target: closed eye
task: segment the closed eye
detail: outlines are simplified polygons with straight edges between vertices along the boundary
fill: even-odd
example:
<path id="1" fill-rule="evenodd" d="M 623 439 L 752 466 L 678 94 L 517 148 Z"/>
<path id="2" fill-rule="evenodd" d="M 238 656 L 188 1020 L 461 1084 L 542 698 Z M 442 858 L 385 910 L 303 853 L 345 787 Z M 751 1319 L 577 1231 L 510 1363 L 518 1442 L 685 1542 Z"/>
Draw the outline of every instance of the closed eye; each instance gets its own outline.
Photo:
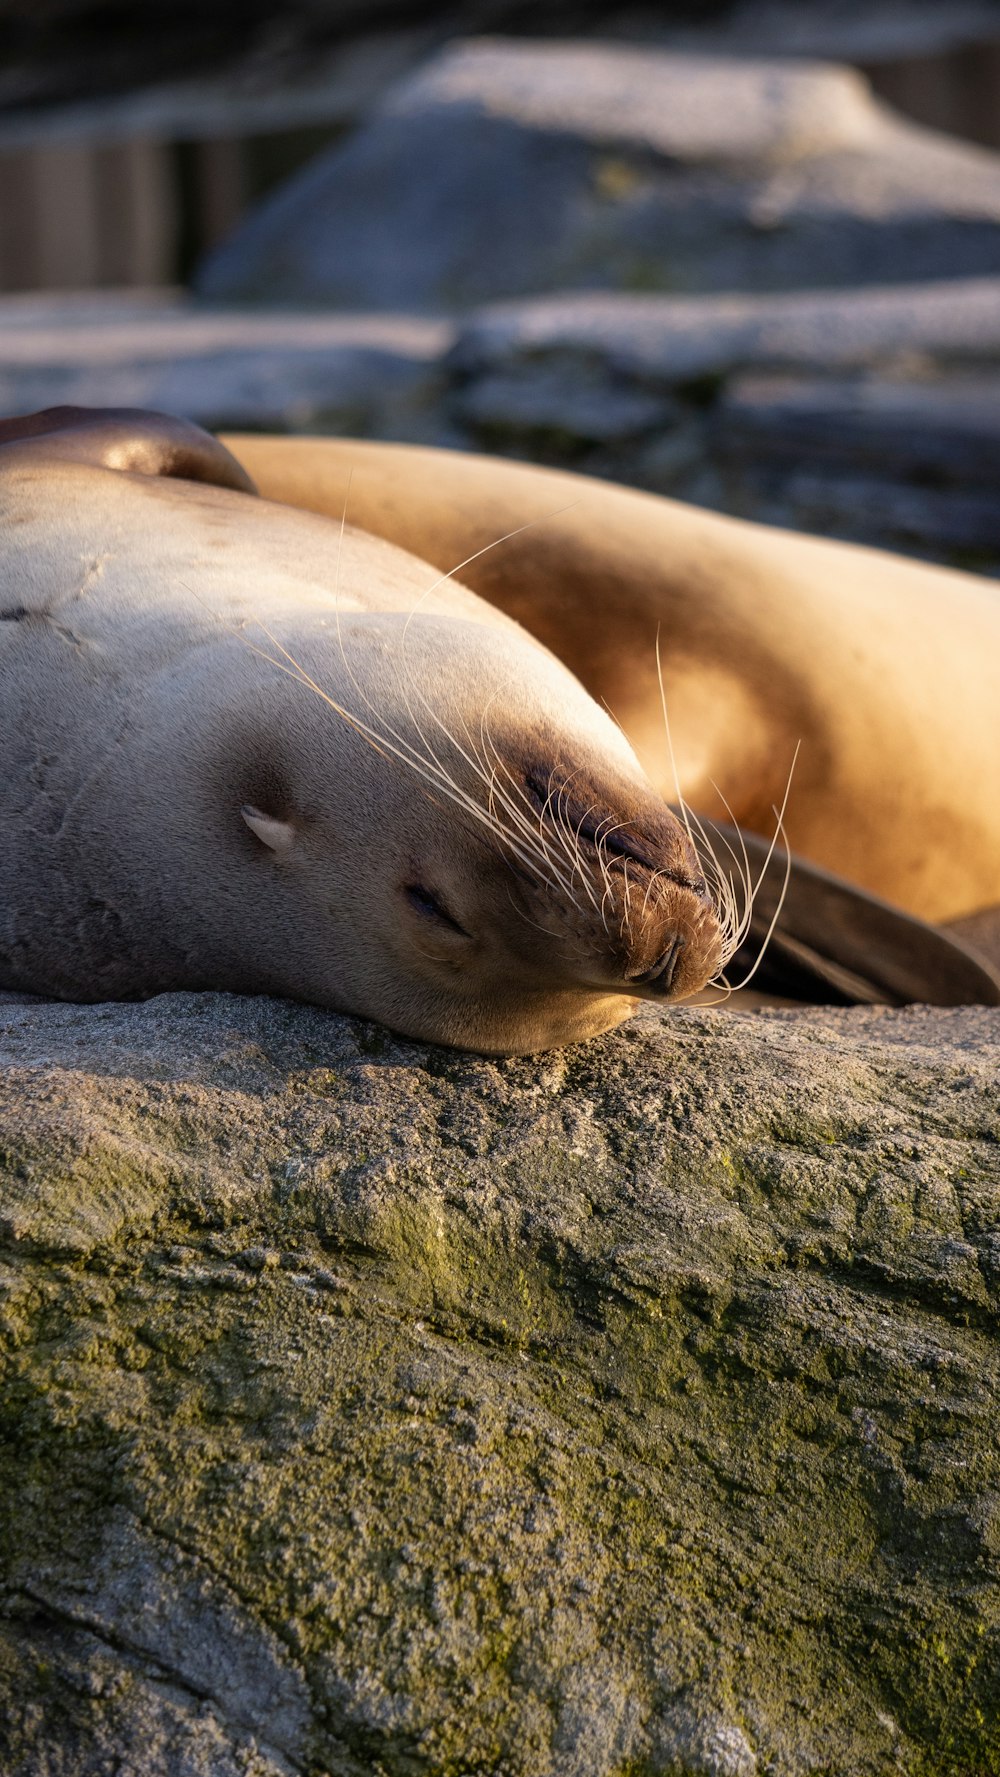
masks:
<path id="1" fill-rule="evenodd" d="M 442 925 L 467 939 L 470 935 L 433 894 L 420 884 L 410 884 L 405 887 L 404 892 L 410 904 L 419 915 Z"/>

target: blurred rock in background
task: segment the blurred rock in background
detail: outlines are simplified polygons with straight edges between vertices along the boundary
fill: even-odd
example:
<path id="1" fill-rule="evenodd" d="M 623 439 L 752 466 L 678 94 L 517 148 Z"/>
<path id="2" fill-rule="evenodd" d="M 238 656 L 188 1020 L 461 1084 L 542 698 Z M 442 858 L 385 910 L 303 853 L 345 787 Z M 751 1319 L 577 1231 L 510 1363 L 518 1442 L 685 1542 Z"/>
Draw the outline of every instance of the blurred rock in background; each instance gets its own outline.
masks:
<path id="1" fill-rule="evenodd" d="M 329 431 L 472 446 L 573 466 L 753 517 L 894 547 L 993 572 L 1000 569 L 1000 153 L 1000 5 L 993 0 L 938 6 L 820 0 L 811 5 L 691 4 L 673 9 L 459 3 L 428 16 L 404 5 L 182 5 L 139 24 L 136 10 L 74 0 L 0 0 L 0 289 L 0 404 L 9 412 L 67 400 L 168 406 L 210 425 Z M 458 31 L 513 33 L 449 43 Z"/>
<path id="2" fill-rule="evenodd" d="M 281 189 L 202 267 L 195 284 L 204 294 L 225 299 L 311 302 L 342 308 L 456 310 L 490 299 L 546 291 L 607 289 L 666 293 L 825 287 L 986 273 L 1000 266 L 1000 156 L 917 129 L 876 104 L 861 76 L 843 67 L 683 55 L 605 44 L 482 40 L 453 46 L 390 91 L 369 122 Z"/>

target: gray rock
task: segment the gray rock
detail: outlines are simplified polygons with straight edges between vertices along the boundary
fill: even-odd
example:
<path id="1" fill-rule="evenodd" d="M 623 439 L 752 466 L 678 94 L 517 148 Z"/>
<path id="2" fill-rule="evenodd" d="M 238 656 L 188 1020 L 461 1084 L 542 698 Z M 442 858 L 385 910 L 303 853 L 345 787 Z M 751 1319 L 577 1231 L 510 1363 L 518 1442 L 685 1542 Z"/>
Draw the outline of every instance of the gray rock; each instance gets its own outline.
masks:
<path id="1" fill-rule="evenodd" d="M 506 1063 L 400 1043 L 374 1027 L 270 1000 L 172 995 L 139 1006 L 0 1006 L 0 1685 L 0 1765 L 6 1777 L 103 1777 L 109 1771 L 207 1777 L 485 1772 L 504 1777 L 741 1777 L 992 1772 L 1000 1758 L 1000 1337 L 1000 1014 L 971 1010 L 648 1014 L 592 1045 Z"/>
<path id="2" fill-rule="evenodd" d="M 947 481 L 963 486 L 1000 488 L 1000 367 L 990 376 L 960 377 L 905 383 L 879 379 L 837 381 L 746 376 L 735 380 L 718 406 L 719 447 L 735 459 L 759 465 L 763 459 L 821 462 L 919 478 L 935 486 Z M 996 541 L 1000 544 L 1000 503 L 996 503 Z"/>
<path id="3" fill-rule="evenodd" d="M 556 361 L 549 364 L 527 365 L 475 379 L 454 393 L 449 402 L 449 413 L 485 441 L 494 432 L 500 445 L 515 438 L 538 439 L 541 434 L 555 441 L 555 448 L 571 455 L 580 442 L 618 443 L 645 436 L 677 421 L 683 413 L 679 403 L 662 393 L 627 385 L 607 367 L 596 364 L 567 366 Z"/>
<path id="4" fill-rule="evenodd" d="M 450 356 L 450 414 L 479 444 L 563 463 L 754 518 L 994 569 L 1000 565 L 1000 281 L 984 279 L 892 288 L 690 300 L 612 295 L 566 296 L 495 305 L 465 320 Z"/>
<path id="5" fill-rule="evenodd" d="M 715 411 L 708 450 L 724 468 L 729 500 L 765 519 L 796 523 L 810 529 L 905 547 L 930 548 L 958 559 L 964 552 L 1000 562 L 1000 376 L 995 372 L 975 380 L 959 377 L 907 384 L 876 380 L 838 382 L 748 376 L 734 381 Z"/>
<path id="6" fill-rule="evenodd" d="M 997 379 L 1000 362 L 1000 280 L 978 279 L 921 286 L 698 299 L 580 295 L 490 306 L 455 326 L 428 317 L 323 315 L 305 311 L 216 311 L 159 293 L 0 300 L 0 408 L 21 413 L 60 402 L 133 405 L 180 411 L 208 426 L 312 430 L 484 448 L 574 467 L 751 517 L 992 569 L 1000 565 L 996 489 L 998 474 Z"/>
<path id="7" fill-rule="evenodd" d="M 441 361 L 453 337 L 449 324 L 420 317 L 321 316 L 277 311 L 265 316 L 231 312 L 203 312 L 181 301 L 106 296 L 31 305 L 21 298 L 0 303 L 0 410 L 24 412 L 59 403 L 138 406 L 180 413 L 209 427 L 244 426 L 294 431 L 313 427 L 362 435 L 402 437 L 434 429 L 423 416 L 439 402 Z"/>
<path id="8" fill-rule="evenodd" d="M 465 378 L 533 371 L 557 363 L 567 376 L 598 364 L 619 379 L 668 390 L 691 382 L 720 380 L 746 368 L 811 370 L 827 374 L 873 369 L 921 372 L 1000 363 L 1000 277 L 851 290 L 682 298 L 609 294 L 566 295 L 488 306 L 462 321 L 449 359 L 453 370 Z"/>
<path id="9" fill-rule="evenodd" d="M 309 301 L 348 308 L 459 310 L 493 298 L 567 289 L 680 292 L 827 286 L 977 274 L 995 270 L 1000 248 L 1000 158 L 908 125 L 874 102 L 860 76 L 842 67 L 677 55 L 609 44 L 481 41 L 452 47 L 389 93 L 368 125 L 296 176 L 207 260 L 198 277 L 200 291 L 217 299 Z"/>
<path id="10" fill-rule="evenodd" d="M 602 148 L 612 143 L 693 167 L 710 161 L 740 168 L 748 162 L 781 165 L 805 156 L 867 142 L 875 126 L 864 81 L 854 70 L 803 65 L 791 70 L 779 64 L 762 66 L 723 58 L 676 57 L 646 47 L 581 41 L 540 43 L 482 39 L 454 46 L 404 83 L 384 102 L 383 113 L 417 121 L 429 111 L 490 114 L 529 130 L 572 137 Z"/>
<path id="11" fill-rule="evenodd" d="M 713 504 L 724 504 L 727 510 L 751 514 L 758 521 L 908 553 L 996 576 L 1000 573 L 1000 515 L 996 493 L 979 489 L 941 488 L 842 469 L 838 472 L 824 465 L 782 470 L 764 462 L 721 471 Z"/>

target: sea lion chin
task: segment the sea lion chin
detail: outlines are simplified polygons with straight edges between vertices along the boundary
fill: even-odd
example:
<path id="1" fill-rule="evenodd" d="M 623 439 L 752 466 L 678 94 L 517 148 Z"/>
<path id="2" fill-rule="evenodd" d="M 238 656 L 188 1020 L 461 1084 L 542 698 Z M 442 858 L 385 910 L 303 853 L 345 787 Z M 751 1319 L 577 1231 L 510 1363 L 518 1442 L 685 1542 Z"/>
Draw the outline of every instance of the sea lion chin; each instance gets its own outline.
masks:
<path id="1" fill-rule="evenodd" d="M 377 538 L 251 496 L 223 451 L 218 459 L 174 421 L 161 444 L 171 464 L 196 463 L 197 479 L 159 472 L 156 427 L 143 415 L 142 449 L 127 449 L 133 415 L 101 416 L 97 426 L 58 412 L 47 451 L 46 415 L 0 433 L 0 482 L 7 592 L 0 615 L 0 799 L 6 842 L 0 862 L 0 986 L 79 1000 L 131 997 L 184 988 L 277 993 L 377 1019 L 406 1035 L 488 1052 L 527 1052 L 591 1035 L 622 1020 L 640 999 L 675 1000 L 715 977 L 725 958 L 725 934 L 689 835 L 648 782 L 622 733 L 559 661 L 512 620 L 411 555 Z"/>

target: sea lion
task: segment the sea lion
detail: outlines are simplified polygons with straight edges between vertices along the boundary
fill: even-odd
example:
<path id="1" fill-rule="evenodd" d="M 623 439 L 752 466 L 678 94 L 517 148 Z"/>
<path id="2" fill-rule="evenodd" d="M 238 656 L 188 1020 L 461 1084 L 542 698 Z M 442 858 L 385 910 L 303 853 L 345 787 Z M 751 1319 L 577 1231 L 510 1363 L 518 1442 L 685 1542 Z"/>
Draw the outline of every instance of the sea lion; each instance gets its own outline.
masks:
<path id="1" fill-rule="evenodd" d="M 496 608 L 383 539 L 257 497 L 230 455 L 182 424 L 140 415 L 57 411 L 0 434 L 0 534 L 4 567 L 0 609 L 0 988 L 86 1000 L 205 988 L 279 993 L 376 1018 L 407 1035 L 490 1052 L 526 1052 L 587 1036 L 619 1022 L 641 998 L 679 998 L 717 974 L 736 938 L 730 916 L 713 898 L 688 833 L 648 783 L 626 738 L 555 656 Z"/>
<path id="2" fill-rule="evenodd" d="M 676 797 L 657 672 L 657 634 L 681 793 L 692 807 L 770 833 L 797 742 L 801 745 L 785 824 L 793 852 L 926 921 L 949 921 L 1000 902 L 1000 694 L 1000 591 L 993 582 L 866 548 L 787 533 L 564 472 L 428 448 L 341 440 L 231 436 L 223 439 L 270 498 L 339 516 L 411 550 L 443 570 L 463 561 L 462 579 L 553 649 L 621 724 L 648 775 L 666 797 Z"/>

